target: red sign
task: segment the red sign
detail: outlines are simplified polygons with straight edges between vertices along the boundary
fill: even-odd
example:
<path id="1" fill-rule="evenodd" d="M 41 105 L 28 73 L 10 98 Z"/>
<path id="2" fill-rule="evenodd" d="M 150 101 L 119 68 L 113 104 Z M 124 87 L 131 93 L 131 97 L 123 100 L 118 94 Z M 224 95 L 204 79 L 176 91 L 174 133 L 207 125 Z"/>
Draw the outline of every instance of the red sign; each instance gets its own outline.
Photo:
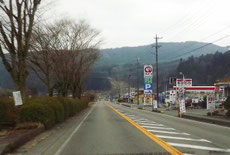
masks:
<path id="1" fill-rule="evenodd" d="M 153 73 L 153 69 L 152 65 L 145 65 L 144 68 L 144 77 L 152 77 Z"/>

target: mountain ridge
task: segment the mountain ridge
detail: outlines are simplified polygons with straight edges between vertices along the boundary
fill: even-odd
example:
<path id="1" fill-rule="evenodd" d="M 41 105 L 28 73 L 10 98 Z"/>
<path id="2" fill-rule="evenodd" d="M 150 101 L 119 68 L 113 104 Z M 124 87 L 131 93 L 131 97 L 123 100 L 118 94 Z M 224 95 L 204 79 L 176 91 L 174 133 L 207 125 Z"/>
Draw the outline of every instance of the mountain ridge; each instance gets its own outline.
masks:
<path id="1" fill-rule="evenodd" d="M 194 56 L 199 56 L 207 54 L 211 54 L 217 52 L 223 52 L 227 51 L 227 47 L 223 47 L 213 44 L 211 44 L 207 46 L 197 50 L 190 53 L 187 53 L 193 50 L 206 45 L 210 43 L 191 41 L 187 41 L 185 42 L 162 42 L 158 44 L 162 46 L 159 50 L 159 62 L 169 62 L 180 58 L 185 59 L 193 55 Z M 146 63 L 151 63 L 155 61 L 155 57 L 153 54 L 155 51 L 155 49 L 151 47 L 155 44 L 148 44 L 150 45 L 132 46 L 128 46 L 116 48 L 110 48 L 102 49 L 100 50 L 101 54 L 101 58 L 97 61 L 96 65 L 113 64 L 113 65 L 120 64 L 129 64 L 136 60 L 137 57 L 139 57 L 141 62 Z M 176 57 L 178 56 L 179 58 Z"/>

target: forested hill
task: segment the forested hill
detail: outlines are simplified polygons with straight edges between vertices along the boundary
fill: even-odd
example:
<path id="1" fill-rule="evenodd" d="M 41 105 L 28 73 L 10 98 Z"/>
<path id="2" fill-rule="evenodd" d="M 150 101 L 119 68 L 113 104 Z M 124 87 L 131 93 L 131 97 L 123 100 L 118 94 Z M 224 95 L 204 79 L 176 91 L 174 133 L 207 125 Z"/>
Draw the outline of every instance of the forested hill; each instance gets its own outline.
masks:
<path id="1" fill-rule="evenodd" d="M 155 55 L 153 54 L 155 50 L 152 46 L 154 45 L 145 45 L 147 46 L 127 47 L 118 48 L 110 49 L 105 49 L 101 50 L 101 58 L 98 60 L 97 65 L 119 65 L 130 64 L 135 63 L 135 62 L 138 57 L 140 58 L 140 62 L 144 64 L 149 63 L 153 63 L 155 60 Z M 215 45 L 216 44 L 211 44 L 205 47 L 201 48 L 199 47 L 201 47 L 207 45 L 207 43 L 197 42 L 193 41 L 190 41 L 186 42 L 178 42 L 172 43 L 174 42 L 166 43 L 160 43 L 161 47 L 159 50 L 159 62 L 167 62 L 172 61 L 176 59 L 183 58 L 187 58 L 193 55 L 194 56 L 198 56 L 217 52 L 223 52 L 227 51 L 227 48 Z M 200 49 L 194 51 L 192 50 L 199 48 L 200 48 Z"/>
<path id="2" fill-rule="evenodd" d="M 187 60 L 180 63 L 177 69 L 177 73 L 182 72 L 183 72 L 186 77 L 194 79 L 193 80 L 193 84 L 198 85 L 213 85 L 213 83 L 217 81 L 215 80 L 220 80 L 222 79 L 230 76 L 230 51 L 223 53 L 219 53 L 203 55 L 199 57 L 191 57 Z"/>

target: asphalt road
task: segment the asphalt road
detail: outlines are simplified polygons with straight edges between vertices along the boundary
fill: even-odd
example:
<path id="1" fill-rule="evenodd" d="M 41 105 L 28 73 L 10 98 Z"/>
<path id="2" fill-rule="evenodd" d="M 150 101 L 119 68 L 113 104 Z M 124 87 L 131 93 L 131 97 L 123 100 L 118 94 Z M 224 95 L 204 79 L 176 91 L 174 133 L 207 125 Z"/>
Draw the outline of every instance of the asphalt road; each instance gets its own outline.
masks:
<path id="1" fill-rule="evenodd" d="M 159 138 L 164 142 L 183 153 L 188 154 L 206 155 L 207 154 L 230 154 L 230 128 L 226 127 L 178 118 L 166 115 L 127 107 L 113 103 L 105 102 L 98 102 L 98 103 L 84 111 L 77 116 L 51 130 L 45 132 L 17 150 L 14 154 L 41 154 L 48 155 L 55 154 L 53 155 L 86 154 L 148 154 L 165 155 L 169 153 L 165 148 L 158 144 L 143 132 L 125 119 L 124 118 L 125 116 L 155 136 Z M 111 105 L 115 109 L 115 111 L 105 104 Z M 120 115 L 125 115 L 122 117 Z"/>
<path id="2" fill-rule="evenodd" d="M 230 128 L 217 125 L 200 122 L 181 118 L 176 117 L 158 113 L 137 109 L 127 107 L 120 105 L 110 103 L 111 105 L 126 115 L 130 116 L 133 120 L 137 122 L 141 119 L 145 119 L 147 122 L 140 122 L 140 124 L 157 136 L 169 144 L 182 152 L 186 152 L 189 154 L 205 155 L 206 154 L 230 154 Z M 155 122 L 152 125 L 148 122 Z M 159 126 L 163 128 L 155 128 Z"/>
<path id="3" fill-rule="evenodd" d="M 54 131 L 48 131 L 48 134 L 44 133 L 38 137 L 34 140 L 19 148 L 15 154 L 37 154 L 52 155 L 50 154 L 59 155 L 87 154 L 149 154 L 153 153 L 164 154 L 168 154 L 168 152 L 153 141 L 124 119 L 110 108 L 103 103 L 101 101 L 80 115 Z"/>

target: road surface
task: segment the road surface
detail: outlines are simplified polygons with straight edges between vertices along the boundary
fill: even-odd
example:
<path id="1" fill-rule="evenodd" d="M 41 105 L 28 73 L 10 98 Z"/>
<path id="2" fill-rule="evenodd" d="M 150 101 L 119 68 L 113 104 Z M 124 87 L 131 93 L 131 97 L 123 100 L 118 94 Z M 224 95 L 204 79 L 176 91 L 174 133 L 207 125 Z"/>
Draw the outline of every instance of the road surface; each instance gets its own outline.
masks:
<path id="1" fill-rule="evenodd" d="M 113 103 L 101 101 L 97 103 L 83 112 L 55 129 L 45 132 L 30 142 L 18 149 L 15 154 L 39 154 L 48 155 L 52 154 L 56 155 L 81 154 L 161 154 L 168 154 L 170 147 L 178 151 L 177 153 L 205 155 L 206 154 L 230 154 L 230 128 L 194 121 L 173 117 L 167 115 L 134 109 Z M 151 135 L 146 134 L 145 130 L 151 134 Z"/>

